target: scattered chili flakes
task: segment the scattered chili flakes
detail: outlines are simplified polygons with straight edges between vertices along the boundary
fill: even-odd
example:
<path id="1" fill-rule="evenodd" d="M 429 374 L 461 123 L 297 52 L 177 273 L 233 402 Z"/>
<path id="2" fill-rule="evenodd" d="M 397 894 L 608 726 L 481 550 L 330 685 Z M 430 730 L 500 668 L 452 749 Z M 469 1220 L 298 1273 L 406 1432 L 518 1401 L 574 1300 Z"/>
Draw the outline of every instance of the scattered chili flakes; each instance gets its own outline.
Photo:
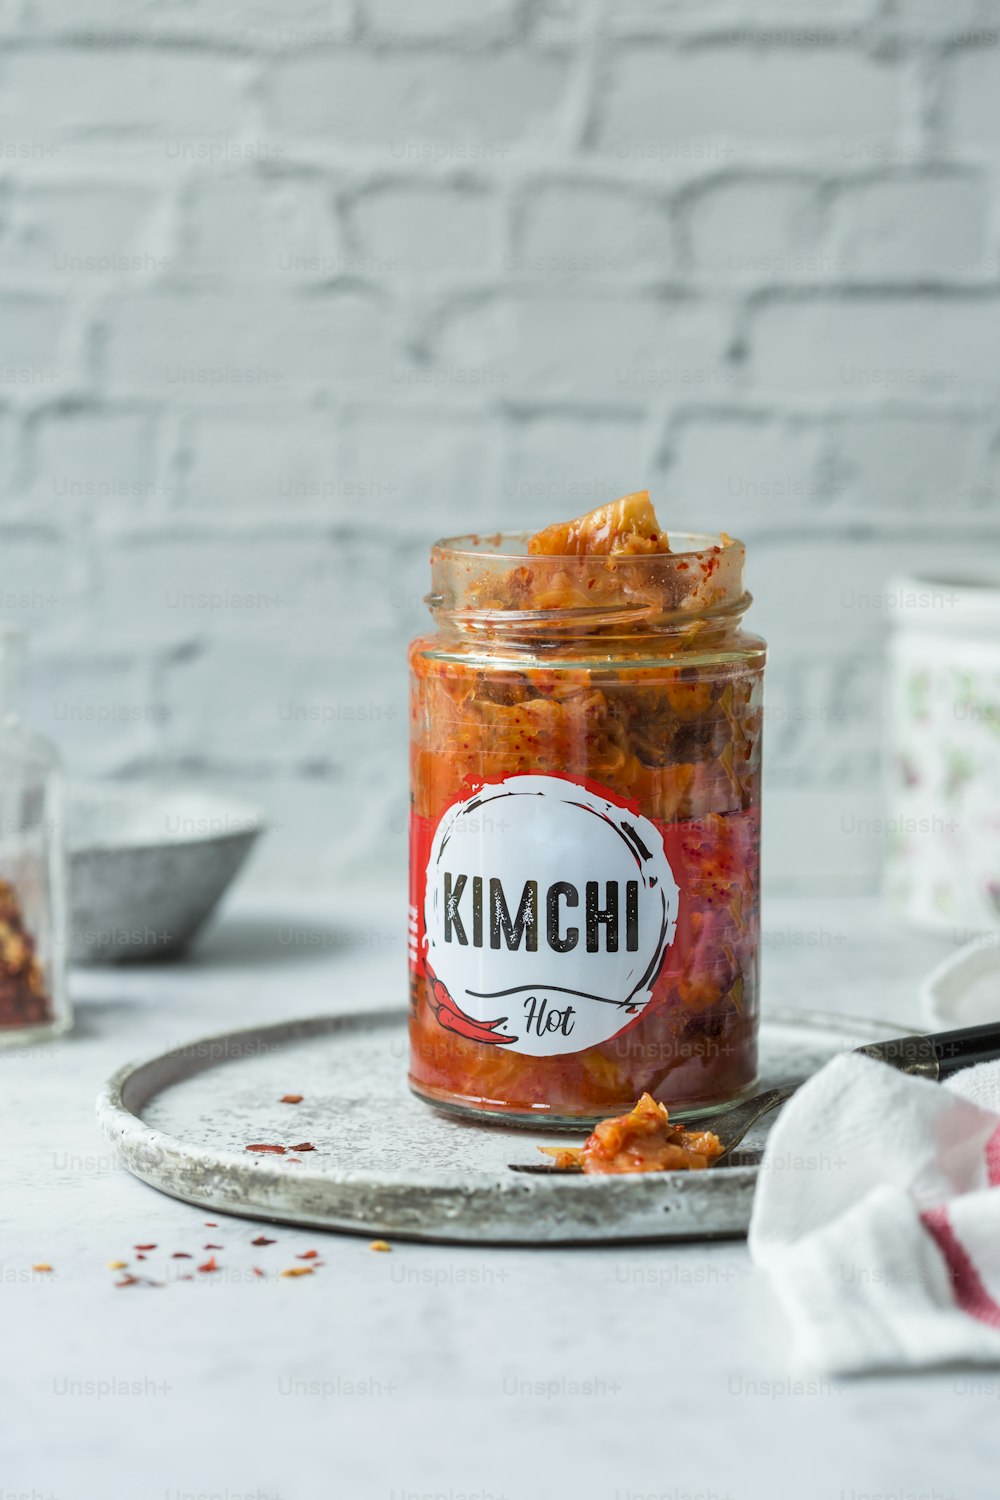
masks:
<path id="1" fill-rule="evenodd" d="M 304 1096 L 301 1094 L 290 1093 L 283 1096 L 282 1097 L 279 1102 L 286 1104 L 297 1104 L 302 1102 Z"/>
<path id="2" fill-rule="evenodd" d="M 145 1254 L 140 1253 L 135 1257 L 139 1261 L 145 1261 L 147 1258 Z"/>
<path id="3" fill-rule="evenodd" d="M 276 1144 L 258 1144 L 246 1145 L 245 1150 L 258 1153 L 285 1154 L 286 1150 L 284 1146 Z"/>
<path id="4" fill-rule="evenodd" d="M 381 1252 L 390 1252 L 392 1248 L 388 1242 L 381 1239 L 372 1241 L 369 1248 L 374 1251 Z"/>
<path id="5" fill-rule="evenodd" d="M 303 1252 L 296 1255 L 296 1259 L 305 1260 L 314 1260 L 318 1258 L 319 1252 L 314 1249 Z"/>
<path id="6" fill-rule="evenodd" d="M 127 1267 L 127 1262 L 122 1260 L 112 1260 L 107 1263 L 107 1269 L 115 1271 L 122 1270 Z"/>
<path id="7" fill-rule="evenodd" d="M 53 1267 L 47 1263 L 37 1263 L 32 1266 L 32 1271 L 38 1273 L 53 1273 Z"/>
<path id="8" fill-rule="evenodd" d="M 208 1273 L 217 1272 L 220 1268 L 217 1263 L 214 1254 L 207 1259 L 207 1261 L 197 1267 L 199 1272 Z"/>
<path id="9" fill-rule="evenodd" d="M 218 1227 L 217 1222 L 213 1221 L 204 1221 L 205 1227 L 209 1227 L 213 1228 Z"/>
<path id="10" fill-rule="evenodd" d="M 173 1252 L 171 1258 L 178 1259 L 190 1259 L 192 1258 L 191 1254 L 184 1252 Z"/>
<path id="11" fill-rule="evenodd" d="M 297 1266 L 295 1267 L 287 1268 L 280 1271 L 279 1275 L 284 1278 L 298 1277 L 313 1274 L 313 1266 Z"/>
<path id="12" fill-rule="evenodd" d="M 151 1251 L 156 1249 L 158 1245 L 154 1244 L 136 1244 L 133 1248 L 137 1251 Z"/>
<path id="13" fill-rule="evenodd" d="M 310 1142 L 304 1142 L 292 1146 L 288 1149 L 298 1152 L 310 1152 L 316 1149 L 314 1145 Z"/>
<path id="14" fill-rule="evenodd" d="M 255 1246 L 264 1246 L 276 1243 L 276 1241 L 261 1234 L 252 1240 L 251 1244 Z"/>
<path id="15" fill-rule="evenodd" d="M 224 1248 L 224 1246 L 210 1243 L 206 1243 L 203 1247 L 204 1250 L 209 1251 L 220 1250 Z"/>

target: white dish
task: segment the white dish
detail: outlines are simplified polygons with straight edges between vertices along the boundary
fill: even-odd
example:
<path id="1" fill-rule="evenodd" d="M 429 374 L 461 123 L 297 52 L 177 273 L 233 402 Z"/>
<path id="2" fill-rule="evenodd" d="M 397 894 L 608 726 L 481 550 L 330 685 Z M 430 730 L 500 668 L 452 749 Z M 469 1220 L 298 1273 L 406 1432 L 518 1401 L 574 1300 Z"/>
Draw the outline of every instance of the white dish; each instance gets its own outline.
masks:
<path id="1" fill-rule="evenodd" d="M 67 830 L 70 902 L 70 960 L 78 964 L 101 964 L 179 956 L 201 928 L 240 868 L 265 825 L 259 812 L 241 803 L 193 789 L 167 788 L 122 789 L 92 786 L 71 788 L 68 798 Z"/>

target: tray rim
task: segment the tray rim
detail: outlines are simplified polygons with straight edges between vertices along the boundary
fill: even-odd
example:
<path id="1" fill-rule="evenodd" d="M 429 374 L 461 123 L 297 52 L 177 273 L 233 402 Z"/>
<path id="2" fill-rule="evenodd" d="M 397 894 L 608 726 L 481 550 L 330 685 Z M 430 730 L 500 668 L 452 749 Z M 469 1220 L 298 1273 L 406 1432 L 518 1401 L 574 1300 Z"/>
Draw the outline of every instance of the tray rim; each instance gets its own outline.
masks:
<path id="1" fill-rule="evenodd" d="M 746 1212 L 735 1212 L 754 1191 L 759 1168 L 754 1164 L 726 1168 L 723 1179 L 734 1202 L 731 1226 L 669 1234 L 663 1224 L 629 1233 L 527 1235 L 538 1193 L 560 1193 L 565 1204 L 583 1210 L 592 1194 L 624 1211 L 627 1218 L 667 1213 L 674 1202 L 690 1208 L 694 1216 L 720 1192 L 722 1173 L 646 1174 L 641 1177 L 602 1178 L 570 1175 L 557 1179 L 489 1170 L 470 1177 L 467 1171 L 390 1170 L 370 1167 L 322 1171 L 304 1162 L 293 1178 L 260 1155 L 249 1162 L 243 1152 L 191 1144 L 148 1125 L 140 1113 L 157 1095 L 188 1078 L 251 1055 L 316 1035 L 401 1026 L 408 1018 L 405 1006 L 308 1016 L 225 1031 L 123 1065 L 108 1079 L 97 1098 L 97 1120 L 127 1170 L 150 1186 L 177 1198 L 243 1217 L 365 1234 L 381 1233 L 346 1210 L 317 1208 L 312 1216 L 267 1205 L 268 1198 L 280 1200 L 293 1180 L 299 1197 L 336 1198 L 339 1193 L 374 1191 L 388 1199 L 388 1218 L 400 1213 L 403 1220 L 384 1230 L 396 1238 L 438 1242 L 559 1245 L 730 1238 L 746 1234 Z M 871 1041 L 902 1033 L 899 1025 L 847 1014 L 775 1008 L 764 1021 L 808 1033 L 825 1030 Z M 478 1203 L 495 1219 L 516 1208 L 501 1234 L 477 1233 L 456 1223 L 423 1231 L 418 1222 L 409 1222 L 412 1197 L 423 1193 L 436 1207 L 436 1223 L 455 1205 L 475 1220 Z M 181 1175 L 206 1172 L 215 1185 L 192 1195 L 167 1182 L 173 1171 Z"/>

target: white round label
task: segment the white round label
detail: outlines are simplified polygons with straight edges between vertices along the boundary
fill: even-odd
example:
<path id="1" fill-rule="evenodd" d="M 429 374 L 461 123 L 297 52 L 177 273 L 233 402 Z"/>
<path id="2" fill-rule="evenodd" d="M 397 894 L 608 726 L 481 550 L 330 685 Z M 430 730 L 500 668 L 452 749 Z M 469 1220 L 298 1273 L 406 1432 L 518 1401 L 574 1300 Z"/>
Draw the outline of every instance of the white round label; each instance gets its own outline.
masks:
<path id="1" fill-rule="evenodd" d="M 424 914 L 429 992 L 443 1028 L 474 1039 L 537 1057 L 574 1053 L 608 1040 L 628 1026 L 645 1006 L 676 930 L 679 894 L 660 833 L 651 821 L 634 813 L 604 790 L 591 790 L 561 775 L 520 775 L 486 786 L 445 813 L 435 833 L 426 872 Z"/>

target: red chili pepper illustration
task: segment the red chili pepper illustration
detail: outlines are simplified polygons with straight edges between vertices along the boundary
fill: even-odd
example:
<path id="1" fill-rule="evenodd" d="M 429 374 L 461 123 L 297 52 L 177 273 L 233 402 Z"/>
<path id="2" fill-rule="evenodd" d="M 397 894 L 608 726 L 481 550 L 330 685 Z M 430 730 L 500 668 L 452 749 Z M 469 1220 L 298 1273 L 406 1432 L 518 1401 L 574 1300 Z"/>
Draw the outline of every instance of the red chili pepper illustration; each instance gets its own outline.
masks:
<path id="1" fill-rule="evenodd" d="M 518 1037 L 499 1035 L 496 1029 L 505 1024 L 508 1018 L 504 1016 L 488 1022 L 479 1022 L 462 1011 L 451 996 L 446 986 L 436 976 L 429 962 L 425 961 L 425 968 L 430 984 L 429 1003 L 441 1027 L 453 1033 L 483 1044 L 504 1045 L 515 1042 Z"/>

